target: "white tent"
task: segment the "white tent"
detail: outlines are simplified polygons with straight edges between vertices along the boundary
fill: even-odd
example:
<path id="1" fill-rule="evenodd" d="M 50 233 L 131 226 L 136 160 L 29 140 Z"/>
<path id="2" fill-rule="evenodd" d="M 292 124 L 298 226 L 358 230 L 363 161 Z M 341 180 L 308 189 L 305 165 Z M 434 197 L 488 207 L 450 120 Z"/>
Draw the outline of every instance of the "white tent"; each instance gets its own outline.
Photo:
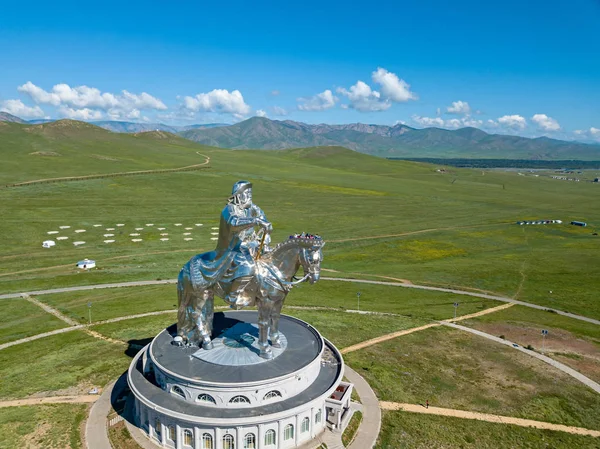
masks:
<path id="1" fill-rule="evenodd" d="M 90 269 L 95 267 L 96 266 L 96 262 L 93 260 L 87 259 L 87 258 L 77 263 L 77 267 L 80 269 Z"/>
<path id="2" fill-rule="evenodd" d="M 51 240 L 46 240 L 45 242 L 44 240 L 42 246 L 45 248 L 49 248 L 54 246 L 56 245 L 55 241 Z"/>

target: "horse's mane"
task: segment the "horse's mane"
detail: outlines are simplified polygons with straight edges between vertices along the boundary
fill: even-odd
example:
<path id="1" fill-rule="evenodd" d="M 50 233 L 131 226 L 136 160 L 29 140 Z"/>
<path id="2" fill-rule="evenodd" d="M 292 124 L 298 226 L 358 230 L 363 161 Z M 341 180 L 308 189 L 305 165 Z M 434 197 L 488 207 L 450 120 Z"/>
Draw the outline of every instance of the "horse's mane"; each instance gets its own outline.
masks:
<path id="1" fill-rule="evenodd" d="M 307 247 L 320 247 L 324 246 L 325 242 L 320 236 L 316 235 L 310 235 L 310 233 L 307 237 L 303 237 L 300 235 L 292 235 L 287 239 L 281 242 L 274 247 L 270 254 L 274 254 L 285 248 L 286 248 L 292 245 L 295 245 Z"/>

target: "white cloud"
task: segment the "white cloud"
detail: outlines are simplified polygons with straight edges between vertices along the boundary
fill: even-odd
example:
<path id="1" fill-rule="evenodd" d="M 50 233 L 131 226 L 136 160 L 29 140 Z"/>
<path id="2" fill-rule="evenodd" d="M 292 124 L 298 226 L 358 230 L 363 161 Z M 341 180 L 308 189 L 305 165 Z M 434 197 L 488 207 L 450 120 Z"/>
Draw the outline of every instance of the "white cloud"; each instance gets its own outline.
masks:
<path id="1" fill-rule="evenodd" d="M 7 100 L 0 102 L 0 111 L 5 112 L 17 116 L 21 118 L 26 117 L 44 117 L 44 111 L 38 106 L 31 107 L 24 104 L 21 100 L 17 99 L 13 99 L 11 100 Z"/>
<path id="2" fill-rule="evenodd" d="M 141 118 L 141 111 L 138 109 L 134 109 L 126 111 L 121 109 L 111 109 L 107 111 L 108 117 L 112 120 L 123 120 L 127 119 L 132 120 L 137 120 Z"/>
<path id="3" fill-rule="evenodd" d="M 264 110 L 260 109 L 255 111 L 255 115 L 258 117 L 267 117 L 267 112 Z"/>
<path id="4" fill-rule="evenodd" d="M 276 90 L 272 90 L 271 93 L 272 96 L 276 96 L 280 95 L 280 91 L 275 89 Z"/>
<path id="5" fill-rule="evenodd" d="M 344 96 L 349 100 L 349 104 L 343 104 L 341 108 L 352 108 L 362 112 L 384 111 L 388 109 L 396 102 L 404 102 L 418 99 L 417 95 L 410 91 L 410 85 L 393 73 L 381 67 L 371 73 L 372 81 L 380 86 L 380 90 L 376 90 L 372 88 L 367 84 L 360 80 L 348 89 L 340 87 L 335 91 Z"/>
<path id="6" fill-rule="evenodd" d="M 191 111 L 196 112 L 200 111 L 207 112 L 228 113 L 240 118 L 250 113 L 251 109 L 249 105 L 245 103 L 243 96 L 239 90 L 234 90 L 230 92 L 225 89 L 215 89 L 207 93 L 200 93 L 193 97 L 186 95 L 183 99 L 183 107 Z"/>
<path id="7" fill-rule="evenodd" d="M 527 125 L 527 122 L 525 118 L 519 115 L 506 115 L 497 119 L 499 124 L 504 126 L 510 128 L 521 130 L 525 129 Z"/>
<path id="8" fill-rule="evenodd" d="M 441 115 L 441 109 L 438 107 L 436 111 L 436 115 L 439 115 L 437 116 Z"/>
<path id="9" fill-rule="evenodd" d="M 574 134 L 577 135 L 581 135 L 585 134 L 585 131 L 581 130 L 574 130 Z"/>
<path id="10" fill-rule="evenodd" d="M 298 104 L 298 109 L 304 111 L 321 111 L 329 109 L 335 106 L 335 105 L 338 100 L 338 98 L 334 96 L 331 90 L 328 89 L 318 94 L 308 98 L 298 98 L 299 106 Z"/>
<path id="11" fill-rule="evenodd" d="M 452 105 L 446 108 L 446 112 L 450 114 L 465 115 L 467 115 L 471 113 L 471 108 L 468 102 L 464 102 L 459 100 L 459 101 L 452 102 Z"/>
<path id="12" fill-rule="evenodd" d="M 461 118 L 454 118 L 445 120 L 440 117 L 424 117 L 416 115 L 412 115 L 412 120 L 416 123 L 422 126 L 429 127 L 437 127 L 449 129 L 457 129 L 465 127 L 482 127 L 484 123 L 480 120 L 476 120 L 468 116 Z"/>
<path id="13" fill-rule="evenodd" d="M 405 125 L 406 123 L 406 122 L 402 120 L 398 120 L 394 122 L 393 126 L 401 125 Z"/>
<path id="14" fill-rule="evenodd" d="M 417 99 L 417 97 L 414 93 L 410 91 L 410 85 L 393 73 L 389 72 L 385 69 L 380 67 L 372 73 L 372 81 L 381 86 L 381 93 L 384 99 L 388 99 L 394 102 L 404 102 Z"/>
<path id="15" fill-rule="evenodd" d="M 362 112 L 381 111 L 389 109 L 392 105 L 391 101 L 382 99 L 380 92 L 371 89 L 371 87 L 362 81 L 359 80 L 355 85 L 351 86 L 349 90 L 342 88 L 337 89 L 338 93 L 347 97 L 350 102 L 349 107 Z"/>
<path id="16" fill-rule="evenodd" d="M 444 127 L 445 123 L 445 122 L 442 118 L 438 117 L 432 118 L 428 117 L 424 117 L 416 115 L 413 115 L 412 118 L 413 121 L 422 126 L 430 127 L 434 126 L 435 127 Z"/>
<path id="17" fill-rule="evenodd" d="M 124 90 L 119 96 L 112 93 L 102 92 L 98 88 L 89 87 L 84 85 L 75 87 L 71 87 L 67 84 L 57 84 L 48 92 L 29 81 L 18 87 L 18 91 L 27 94 L 38 104 L 47 104 L 55 106 L 61 106 L 78 109 L 90 108 L 103 110 L 116 109 L 126 110 L 137 109 L 143 109 L 166 110 L 167 106 L 159 99 L 144 92 L 140 94 L 134 94 Z"/>
<path id="18" fill-rule="evenodd" d="M 278 106 L 274 106 L 272 107 L 273 115 L 278 116 L 286 116 L 288 113 L 288 111 L 284 108 Z"/>
<path id="19" fill-rule="evenodd" d="M 98 120 L 103 118 L 103 112 L 87 108 L 75 109 L 67 107 L 60 107 L 58 111 L 62 116 L 72 119 L 77 120 Z"/>
<path id="20" fill-rule="evenodd" d="M 589 131 L 592 136 L 600 136 L 600 129 L 593 127 L 591 127 Z"/>
<path id="21" fill-rule="evenodd" d="M 553 118 L 549 117 L 545 114 L 536 114 L 532 116 L 532 121 L 536 123 L 541 130 L 546 131 L 556 131 L 560 130 L 560 126 L 558 122 Z"/>

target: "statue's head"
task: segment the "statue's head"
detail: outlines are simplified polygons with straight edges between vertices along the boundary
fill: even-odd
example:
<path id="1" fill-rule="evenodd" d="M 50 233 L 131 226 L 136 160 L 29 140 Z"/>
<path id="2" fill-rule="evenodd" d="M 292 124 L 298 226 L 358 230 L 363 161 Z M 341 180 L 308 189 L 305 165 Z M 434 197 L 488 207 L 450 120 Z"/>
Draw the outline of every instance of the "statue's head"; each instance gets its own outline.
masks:
<path id="1" fill-rule="evenodd" d="M 242 180 L 235 183 L 232 189 L 232 194 L 229 201 L 237 205 L 239 205 L 245 208 L 249 207 L 252 203 L 252 182 Z"/>

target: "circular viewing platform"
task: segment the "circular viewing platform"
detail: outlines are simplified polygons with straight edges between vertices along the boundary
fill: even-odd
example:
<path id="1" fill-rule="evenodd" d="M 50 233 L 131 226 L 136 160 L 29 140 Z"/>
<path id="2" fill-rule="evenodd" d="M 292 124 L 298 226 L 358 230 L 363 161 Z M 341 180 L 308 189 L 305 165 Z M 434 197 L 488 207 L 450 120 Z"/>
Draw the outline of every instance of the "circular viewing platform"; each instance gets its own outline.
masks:
<path id="1" fill-rule="evenodd" d="M 330 414 L 336 412 L 326 402 L 342 403 L 349 401 L 349 395 L 340 395 L 343 373 L 343 360 L 339 351 L 309 324 L 293 317 L 282 315 L 280 320 L 281 348 L 273 348 L 274 358 L 269 360 L 258 357 L 258 315 L 257 311 L 229 311 L 215 313 L 213 328 L 214 349 L 206 350 L 196 346 L 177 346 L 172 343 L 177 331 L 175 324 L 164 330 L 148 345 L 138 353 L 132 362 L 128 374 L 128 382 L 135 398 L 135 422 L 153 442 L 165 447 L 184 448 L 238 449 L 249 448 L 292 448 L 303 444 L 322 431 Z M 261 441 L 253 447 L 250 441 Z"/>

